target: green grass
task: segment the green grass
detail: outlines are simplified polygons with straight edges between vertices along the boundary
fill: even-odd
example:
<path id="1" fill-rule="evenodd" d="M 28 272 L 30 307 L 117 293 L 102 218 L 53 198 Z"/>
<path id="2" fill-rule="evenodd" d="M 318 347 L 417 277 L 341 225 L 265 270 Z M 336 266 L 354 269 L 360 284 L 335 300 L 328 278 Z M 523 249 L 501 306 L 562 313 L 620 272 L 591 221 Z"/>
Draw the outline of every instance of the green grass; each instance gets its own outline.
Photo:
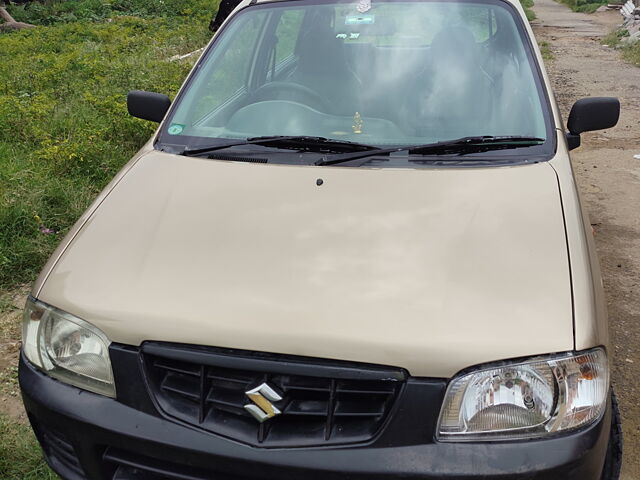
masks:
<path id="1" fill-rule="evenodd" d="M 606 5 L 610 2 L 607 0 L 596 1 L 590 0 L 558 0 L 559 2 L 564 4 L 573 10 L 573 11 L 587 13 L 592 13 L 596 11 L 601 5 Z"/>
<path id="2" fill-rule="evenodd" d="M 622 49 L 622 55 L 625 60 L 637 66 L 640 66 L 640 44 L 636 42 L 636 44 L 623 47 Z"/>
<path id="3" fill-rule="evenodd" d="M 110 3 L 95 0 L 78 0 L 28 4 L 25 8 L 12 6 L 12 13 L 20 20 L 48 26 L 0 35 L 0 293 L 32 281 L 54 248 L 96 195 L 153 132 L 154 124 L 129 117 L 126 111 L 126 93 L 133 89 L 144 89 L 174 95 L 190 68 L 188 63 L 166 61 L 172 55 L 190 52 L 206 44 L 210 36 L 206 28 L 214 8 L 211 1 L 165 0 L 161 2 L 144 2 L 140 0 L 117 0 Z M 55 234 L 41 233 L 40 226 L 55 230 Z"/>
<path id="4" fill-rule="evenodd" d="M 618 48 L 621 52 L 624 60 L 637 66 L 640 66 L 640 41 L 632 44 L 623 44 L 623 39 L 629 36 L 629 32 L 625 29 L 616 29 L 602 39 L 602 43 L 611 47 Z"/>
<path id="5" fill-rule="evenodd" d="M 607 45 L 611 47 L 616 47 L 620 45 L 622 41 L 622 39 L 629 36 L 629 31 L 623 28 L 614 30 L 602 39 L 602 44 Z"/>
<path id="6" fill-rule="evenodd" d="M 542 56 L 545 61 L 553 60 L 554 56 L 549 43 L 545 41 L 539 43 L 540 50 Z"/>
<path id="7" fill-rule="evenodd" d="M 42 453 L 33 433 L 28 426 L 15 423 L 0 414 L 0 472 L 2 480 L 59 480 L 59 477 L 50 470 L 44 461 Z"/>
<path id="8" fill-rule="evenodd" d="M 520 0 L 521 3 L 525 11 L 528 20 L 531 21 L 535 19 L 536 17 L 535 12 L 531 9 L 534 5 L 534 0 Z"/>
<path id="9" fill-rule="evenodd" d="M 217 4 L 217 0 L 75 0 L 41 0 L 27 3 L 23 5 L 12 5 L 7 8 L 16 20 L 41 25 L 52 25 L 66 22 L 89 21 L 100 21 L 120 15 L 127 15 L 146 18 L 173 17 L 188 17 L 203 20 L 210 19 L 214 9 Z"/>

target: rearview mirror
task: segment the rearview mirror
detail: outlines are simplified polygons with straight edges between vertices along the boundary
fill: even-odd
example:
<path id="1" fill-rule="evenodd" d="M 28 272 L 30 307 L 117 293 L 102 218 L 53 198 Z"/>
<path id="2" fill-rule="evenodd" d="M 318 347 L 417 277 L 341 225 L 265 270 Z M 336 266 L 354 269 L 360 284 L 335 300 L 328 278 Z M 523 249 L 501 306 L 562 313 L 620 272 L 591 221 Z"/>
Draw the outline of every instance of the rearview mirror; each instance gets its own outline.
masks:
<path id="1" fill-rule="evenodd" d="M 601 130 L 614 127 L 618 122 L 620 114 L 620 103 L 617 98 L 607 97 L 595 97 L 578 100 L 574 105 L 571 110 L 568 121 L 568 131 L 567 138 L 570 150 L 574 149 L 580 146 L 580 134 L 590 131 Z"/>
<path id="2" fill-rule="evenodd" d="M 128 113 L 134 117 L 159 123 L 163 120 L 171 104 L 171 100 L 165 95 L 157 93 L 142 91 L 132 91 L 128 93 L 127 101 Z"/>

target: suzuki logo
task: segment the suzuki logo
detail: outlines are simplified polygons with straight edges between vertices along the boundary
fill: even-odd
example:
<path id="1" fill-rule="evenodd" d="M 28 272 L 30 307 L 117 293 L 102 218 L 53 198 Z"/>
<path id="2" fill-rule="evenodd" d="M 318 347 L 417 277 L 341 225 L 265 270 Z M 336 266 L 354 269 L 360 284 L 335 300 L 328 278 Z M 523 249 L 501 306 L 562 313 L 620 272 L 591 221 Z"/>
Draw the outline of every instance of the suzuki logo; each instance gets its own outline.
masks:
<path id="1" fill-rule="evenodd" d="M 250 413 L 257 421 L 261 423 L 282 413 L 271 402 L 277 402 L 282 400 L 282 397 L 271 388 L 267 383 L 263 383 L 263 384 L 249 391 L 245 392 L 246 396 L 254 403 L 245 405 L 244 409 Z"/>

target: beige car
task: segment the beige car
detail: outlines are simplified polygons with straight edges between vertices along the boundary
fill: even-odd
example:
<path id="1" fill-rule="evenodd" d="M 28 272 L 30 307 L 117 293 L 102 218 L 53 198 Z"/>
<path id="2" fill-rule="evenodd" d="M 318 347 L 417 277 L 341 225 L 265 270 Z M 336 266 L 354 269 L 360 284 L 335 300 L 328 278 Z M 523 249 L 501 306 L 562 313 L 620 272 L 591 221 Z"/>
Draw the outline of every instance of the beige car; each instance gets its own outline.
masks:
<path id="1" fill-rule="evenodd" d="M 620 112 L 616 98 L 586 98 L 575 103 L 565 131 L 533 34 L 516 0 L 407 1 L 375 0 L 243 1 L 212 40 L 173 103 L 164 95 L 138 91 L 129 94 L 129 111 L 134 116 L 162 123 L 156 135 L 123 169 L 78 222 L 45 267 L 26 306 L 20 379 L 26 410 L 52 468 L 66 480 L 189 479 L 239 480 L 546 479 L 617 480 L 621 457 L 620 417 L 610 389 L 610 350 L 602 285 L 588 220 L 582 211 L 569 156 L 583 132 L 614 127 Z"/>

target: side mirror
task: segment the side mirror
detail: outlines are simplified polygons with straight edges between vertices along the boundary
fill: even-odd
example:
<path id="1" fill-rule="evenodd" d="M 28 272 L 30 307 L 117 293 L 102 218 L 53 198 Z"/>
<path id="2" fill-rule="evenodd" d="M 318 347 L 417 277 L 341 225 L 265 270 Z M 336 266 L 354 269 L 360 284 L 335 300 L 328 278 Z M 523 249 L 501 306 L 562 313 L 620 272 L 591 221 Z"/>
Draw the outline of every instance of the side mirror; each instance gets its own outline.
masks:
<path id="1" fill-rule="evenodd" d="M 620 103 L 617 98 L 607 97 L 595 97 L 578 100 L 574 105 L 571 110 L 568 121 L 568 130 L 567 139 L 570 151 L 580 146 L 580 134 L 586 132 L 606 129 L 614 127 L 618 122 L 620 114 Z"/>
<path id="2" fill-rule="evenodd" d="M 134 117 L 159 123 L 163 120 L 171 104 L 171 100 L 165 95 L 157 93 L 136 90 L 129 92 L 127 99 L 128 113 Z"/>

